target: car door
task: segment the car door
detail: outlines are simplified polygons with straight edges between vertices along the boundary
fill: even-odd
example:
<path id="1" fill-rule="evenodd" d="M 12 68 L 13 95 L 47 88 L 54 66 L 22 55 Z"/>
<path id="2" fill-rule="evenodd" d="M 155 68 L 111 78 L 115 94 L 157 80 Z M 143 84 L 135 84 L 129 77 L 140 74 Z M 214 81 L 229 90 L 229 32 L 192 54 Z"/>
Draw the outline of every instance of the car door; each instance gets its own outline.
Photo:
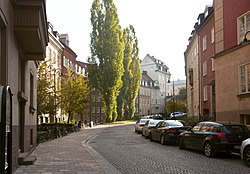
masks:
<path id="1" fill-rule="evenodd" d="M 160 135 L 161 129 L 164 122 L 162 121 L 160 122 L 159 122 L 151 132 L 152 132 L 152 136 L 153 140 L 155 140 L 159 141 L 160 137 L 159 139 Z"/>
<path id="2" fill-rule="evenodd" d="M 203 123 L 197 123 L 191 130 L 186 132 L 185 135 L 185 144 L 187 147 L 196 149 L 198 145 L 198 139 L 200 131 L 202 124 Z"/>

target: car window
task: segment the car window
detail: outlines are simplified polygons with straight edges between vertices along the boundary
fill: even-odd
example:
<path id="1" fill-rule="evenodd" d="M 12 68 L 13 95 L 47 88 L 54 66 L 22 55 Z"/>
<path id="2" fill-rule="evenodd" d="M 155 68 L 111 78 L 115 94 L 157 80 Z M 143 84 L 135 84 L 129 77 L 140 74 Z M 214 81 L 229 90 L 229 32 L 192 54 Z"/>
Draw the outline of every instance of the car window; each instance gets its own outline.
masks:
<path id="1" fill-rule="evenodd" d="M 205 123 L 205 124 L 202 125 L 200 131 L 204 132 L 208 132 L 209 131 L 209 127 L 210 125 Z"/>
<path id="2" fill-rule="evenodd" d="M 148 125 L 149 124 L 149 120 L 148 119 L 145 123 L 145 125 Z"/>
<path id="3" fill-rule="evenodd" d="M 216 133 L 221 132 L 222 132 L 222 127 L 213 125 L 210 125 L 209 127 L 209 131 L 212 132 L 218 132 Z"/>
<path id="4" fill-rule="evenodd" d="M 151 120 L 149 123 L 149 125 L 154 126 L 160 121 L 158 120 Z"/>
<path id="5" fill-rule="evenodd" d="M 164 121 L 160 121 L 160 122 L 156 124 L 156 127 L 161 127 L 161 126 L 163 122 Z"/>
<path id="6" fill-rule="evenodd" d="M 201 123 L 197 123 L 192 129 L 195 133 L 196 132 L 200 130 L 202 124 Z"/>
<path id="7" fill-rule="evenodd" d="M 140 122 L 141 123 L 143 124 L 144 123 L 148 120 L 146 119 L 141 119 Z"/>
<path id="8" fill-rule="evenodd" d="M 182 126 L 184 125 L 180 122 L 176 120 L 170 120 L 166 121 L 166 124 L 169 126 Z"/>
<path id="9" fill-rule="evenodd" d="M 228 133 L 238 134 L 243 133 L 249 133 L 249 131 L 247 127 L 243 125 L 225 125 L 225 131 Z"/>

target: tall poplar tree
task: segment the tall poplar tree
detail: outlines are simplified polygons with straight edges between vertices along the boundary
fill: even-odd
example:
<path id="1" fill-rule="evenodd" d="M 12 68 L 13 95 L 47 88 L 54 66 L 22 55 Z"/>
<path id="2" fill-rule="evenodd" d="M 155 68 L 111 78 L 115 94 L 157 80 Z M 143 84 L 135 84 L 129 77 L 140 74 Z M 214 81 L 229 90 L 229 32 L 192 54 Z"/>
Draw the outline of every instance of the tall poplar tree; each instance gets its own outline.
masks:
<path id="1" fill-rule="evenodd" d="M 91 18 L 92 28 L 90 48 L 91 50 L 91 56 L 88 60 L 88 64 L 94 64 L 94 66 L 89 66 L 88 72 L 90 81 L 95 88 L 99 90 L 102 95 L 104 103 L 104 109 L 107 121 L 115 121 L 117 118 L 117 105 L 116 100 L 120 89 L 122 85 L 121 77 L 123 73 L 123 54 L 124 48 L 122 36 L 122 31 L 120 26 L 116 7 L 112 0 L 94 0 L 91 10 Z"/>
<path id="2" fill-rule="evenodd" d="M 122 119 L 124 115 L 129 117 L 130 118 L 134 115 L 135 109 L 135 99 L 137 95 L 139 89 L 137 85 L 134 84 L 139 84 L 140 80 L 141 80 L 140 75 L 140 64 L 135 64 L 137 63 L 135 62 L 140 63 L 138 55 L 139 51 L 138 46 L 138 41 L 135 35 L 135 31 L 132 25 L 131 27 L 131 24 L 128 28 L 124 29 L 123 33 L 124 45 L 125 45 L 124 52 L 124 58 L 123 63 L 124 69 L 124 73 L 122 77 L 123 85 L 118 96 L 117 101 L 119 107 L 117 109 L 119 117 L 119 119 Z M 125 113 L 124 112 L 124 108 L 125 109 Z"/>
<path id="3" fill-rule="evenodd" d="M 133 117 L 136 110 L 135 105 L 135 101 L 137 97 L 140 86 L 141 76 L 140 62 L 139 55 L 138 40 L 136 36 L 135 31 L 133 26 L 131 26 L 129 27 L 130 31 L 130 35 L 132 43 L 132 57 L 131 55 L 132 61 L 129 68 L 132 75 L 132 77 L 129 81 L 129 83 L 127 91 L 125 96 L 126 102 L 126 108 L 128 117 L 131 118 Z"/>

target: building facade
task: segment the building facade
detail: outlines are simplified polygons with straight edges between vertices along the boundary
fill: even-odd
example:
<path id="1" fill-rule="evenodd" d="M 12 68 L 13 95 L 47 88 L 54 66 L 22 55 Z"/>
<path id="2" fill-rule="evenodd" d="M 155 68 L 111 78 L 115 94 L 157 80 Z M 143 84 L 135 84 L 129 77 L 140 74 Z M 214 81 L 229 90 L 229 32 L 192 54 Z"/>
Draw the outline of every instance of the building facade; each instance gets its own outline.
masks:
<path id="1" fill-rule="evenodd" d="M 160 113 L 165 113 L 166 109 L 165 104 L 166 100 L 166 96 L 170 96 L 170 82 L 169 84 L 170 77 L 171 75 L 168 67 L 161 61 L 148 54 L 147 54 L 141 62 L 140 67 L 141 67 L 141 71 L 146 71 L 148 75 L 154 82 L 155 86 L 158 86 L 160 90 L 160 96 L 161 96 L 159 101 L 160 107 L 159 109 Z"/>
<path id="2" fill-rule="evenodd" d="M 187 116 L 192 116 L 199 117 L 200 113 L 200 88 L 199 82 L 200 84 L 199 72 L 200 74 L 199 65 L 199 41 L 198 43 L 199 36 L 195 30 L 193 30 L 191 34 L 193 34 L 192 35 L 189 40 L 189 44 L 184 54 L 185 56 L 186 78 L 187 100 Z"/>
<path id="3" fill-rule="evenodd" d="M 65 46 L 60 42 L 60 34 L 56 31 L 54 31 L 54 29 L 53 25 L 49 22 L 48 23 L 48 34 L 49 40 L 48 45 L 46 48 L 46 56 L 44 62 L 46 65 L 46 69 L 45 69 L 47 77 L 50 82 L 51 87 L 51 91 L 55 96 L 58 95 L 60 88 L 60 80 L 62 72 L 62 58 Z M 67 120 L 66 119 L 66 118 L 62 116 L 60 108 L 56 108 L 56 114 L 54 115 L 45 114 L 41 115 L 38 116 L 38 122 L 39 124 L 44 123 L 53 123 L 63 121 Z"/>
<path id="4" fill-rule="evenodd" d="M 214 0 L 215 18 L 215 44 L 216 42 L 215 51 L 215 65 L 216 97 L 216 116 L 218 121 L 224 121 L 239 122 L 250 126 L 250 112 L 249 108 L 250 102 L 250 62 L 249 40 L 250 36 L 247 31 L 250 31 L 249 19 L 250 21 L 250 1 L 246 0 L 242 0 L 239 4 L 237 0 L 226 1 L 224 0 Z"/>
<path id="5" fill-rule="evenodd" d="M 206 6 L 204 13 L 199 15 L 198 19 L 200 25 L 199 26 L 197 31 L 199 35 L 200 51 L 200 90 L 200 120 L 216 120 L 215 94 L 215 75 L 214 58 L 213 60 L 214 52 L 214 43 L 215 39 L 214 34 L 214 11 L 212 6 Z"/>
<path id="6" fill-rule="evenodd" d="M 13 95 L 12 98 L 12 118 L 10 124 L 10 130 L 10 138 L 13 142 L 6 148 L 11 150 L 6 153 L 8 159 L 4 167 L 8 166 L 7 170 L 10 174 L 19 165 L 18 158 L 31 151 L 37 146 L 37 100 L 36 87 L 37 65 L 38 67 L 37 61 L 43 60 L 45 57 L 48 40 L 47 29 L 47 22 L 45 4 L 45 0 L 29 1 L 20 0 L 18 1 L 0 1 L 0 79 L 0 86 L 9 86 Z M 1 138 L 1 148 L 3 147 L 5 143 L 4 144 Z M 1 157 L 0 164 L 5 162 Z"/>

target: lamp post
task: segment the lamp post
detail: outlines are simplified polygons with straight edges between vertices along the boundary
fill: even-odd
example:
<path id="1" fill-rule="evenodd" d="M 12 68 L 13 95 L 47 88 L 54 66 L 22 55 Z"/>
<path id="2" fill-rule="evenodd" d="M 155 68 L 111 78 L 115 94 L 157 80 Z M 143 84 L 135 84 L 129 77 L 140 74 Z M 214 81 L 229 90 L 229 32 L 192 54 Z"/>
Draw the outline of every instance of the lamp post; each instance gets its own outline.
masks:
<path id="1" fill-rule="evenodd" d="M 174 78 L 173 80 L 173 97 L 172 95 L 173 103 L 173 112 L 175 112 L 175 98 L 174 100 L 175 96 L 175 92 L 174 89 L 175 91 L 174 84 Z"/>

